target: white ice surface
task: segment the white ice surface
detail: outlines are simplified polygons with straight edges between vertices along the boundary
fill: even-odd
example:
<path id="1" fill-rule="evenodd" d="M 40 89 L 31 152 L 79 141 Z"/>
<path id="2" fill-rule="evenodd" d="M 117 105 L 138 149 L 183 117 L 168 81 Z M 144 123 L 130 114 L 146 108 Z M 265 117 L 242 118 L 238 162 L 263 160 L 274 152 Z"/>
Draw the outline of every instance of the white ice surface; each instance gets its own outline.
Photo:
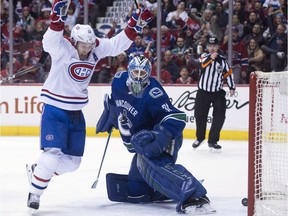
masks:
<path id="1" fill-rule="evenodd" d="M 87 137 L 85 153 L 80 168 L 75 172 L 62 175 L 53 178 L 41 198 L 41 202 L 40 209 L 33 215 L 54 216 L 103 216 L 159 216 L 167 216 L 178 215 L 175 210 L 175 203 L 139 204 L 132 204 L 112 202 L 108 200 L 106 191 L 105 174 L 111 172 L 122 174 L 126 174 L 129 168 L 132 155 L 125 148 L 119 138 L 111 138 L 98 183 L 95 189 L 90 188 L 96 178 L 106 142 L 106 138 Z M 179 154 L 178 163 L 182 164 L 199 179 L 205 179 L 204 184 L 207 190 L 212 205 L 217 211 L 216 216 L 247 216 L 247 207 L 242 206 L 241 202 L 242 198 L 247 196 L 247 166 L 248 145 L 247 141 L 219 141 L 223 148 L 221 153 L 211 153 L 207 147 L 207 143 L 203 144 L 197 150 L 193 150 L 191 146 L 193 140 L 185 139 Z M 27 215 L 27 211 L 26 202 L 28 194 L 28 183 L 25 168 L 25 163 L 35 163 L 40 153 L 38 137 L 0 137 L 0 216 L 20 216 Z"/>

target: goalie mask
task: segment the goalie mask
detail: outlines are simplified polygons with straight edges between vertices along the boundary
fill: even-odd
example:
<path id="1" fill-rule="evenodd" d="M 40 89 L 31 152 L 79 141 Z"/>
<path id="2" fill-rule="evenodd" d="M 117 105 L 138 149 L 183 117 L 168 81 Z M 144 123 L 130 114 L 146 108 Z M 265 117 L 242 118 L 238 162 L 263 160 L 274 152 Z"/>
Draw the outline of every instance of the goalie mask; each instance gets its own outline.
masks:
<path id="1" fill-rule="evenodd" d="M 149 82 L 149 78 L 151 74 L 151 64 L 150 62 L 146 57 L 142 56 L 135 56 L 130 62 L 128 66 L 128 78 L 126 82 L 127 85 L 130 91 L 130 92 L 134 97 L 141 98 L 145 88 L 149 85 L 150 81 Z"/>

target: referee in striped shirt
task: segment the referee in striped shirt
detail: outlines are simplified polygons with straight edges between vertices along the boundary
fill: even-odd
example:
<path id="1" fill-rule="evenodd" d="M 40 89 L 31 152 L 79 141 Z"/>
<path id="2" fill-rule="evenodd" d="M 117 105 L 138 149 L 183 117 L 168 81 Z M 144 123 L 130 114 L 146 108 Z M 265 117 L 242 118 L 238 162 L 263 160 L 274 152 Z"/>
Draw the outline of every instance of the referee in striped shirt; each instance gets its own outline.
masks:
<path id="1" fill-rule="evenodd" d="M 225 97 L 226 93 L 223 89 L 224 83 L 226 82 L 230 90 L 230 96 L 233 96 L 235 91 L 235 84 L 233 78 L 232 70 L 227 61 L 226 58 L 218 53 L 219 47 L 219 43 L 216 37 L 210 37 L 208 40 L 207 47 L 208 53 L 204 53 L 200 56 L 199 61 L 200 66 L 201 70 L 200 77 L 198 83 L 198 90 L 196 96 L 195 107 L 196 129 L 196 136 L 197 140 L 192 144 L 193 148 L 198 148 L 205 139 L 206 128 L 207 124 L 207 119 L 209 110 L 212 103 L 213 111 L 213 121 L 210 130 L 208 140 L 208 146 L 212 149 L 220 150 L 222 147 L 217 143 L 219 140 L 221 130 L 225 120 L 226 106 L 226 99 Z"/>

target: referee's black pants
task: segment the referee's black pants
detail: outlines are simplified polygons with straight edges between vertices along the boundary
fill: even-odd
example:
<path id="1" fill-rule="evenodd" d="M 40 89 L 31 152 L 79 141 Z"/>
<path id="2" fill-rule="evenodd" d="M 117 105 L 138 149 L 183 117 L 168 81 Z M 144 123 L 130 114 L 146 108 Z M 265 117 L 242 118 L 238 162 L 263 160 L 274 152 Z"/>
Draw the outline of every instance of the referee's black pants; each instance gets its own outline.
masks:
<path id="1" fill-rule="evenodd" d="M 210 108 L 212 104 L 213 110 L 213 111 L 212 115 L 213 119 L 209 134 L 208 143 L 217 143 L 219 140 L 220 136 L 220 132 L 224 123 L 225 119 L 226 109 L 226 99 L 225 97 L 226 93 L 223 89 L 217 92 L 210 93 L 199 89 L 197 92 L 196 96 L 195 107 L 196 129 L 196 134 L 197 140 L 201 141 L 205 139 L 205 136 L 207 124 L 207 119 Z"/>

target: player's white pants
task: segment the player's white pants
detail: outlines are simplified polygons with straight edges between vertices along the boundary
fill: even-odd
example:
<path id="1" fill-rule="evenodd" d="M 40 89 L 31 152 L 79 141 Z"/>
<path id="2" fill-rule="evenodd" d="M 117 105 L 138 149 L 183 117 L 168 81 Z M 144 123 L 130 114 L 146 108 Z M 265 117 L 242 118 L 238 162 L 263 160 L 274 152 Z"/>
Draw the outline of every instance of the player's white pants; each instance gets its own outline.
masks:
<path id="1" fill-rule="evenodd" d="M 64 154 L 59 148 L 46 148 L 48 149 L 44 149 L 43 153 L 41 154 L 39 158 L 33 174 L 30 189 L 30 193 L 31 193 L 39 195 L 43 195 L 42 194 L 48 185 L 51 179 L 54 175 L 59 175 L 63 174 L 67 172 L 72 172 L 79 168 L 81 161 L 81 157 L 77 156 L 73 156 Z"/>

